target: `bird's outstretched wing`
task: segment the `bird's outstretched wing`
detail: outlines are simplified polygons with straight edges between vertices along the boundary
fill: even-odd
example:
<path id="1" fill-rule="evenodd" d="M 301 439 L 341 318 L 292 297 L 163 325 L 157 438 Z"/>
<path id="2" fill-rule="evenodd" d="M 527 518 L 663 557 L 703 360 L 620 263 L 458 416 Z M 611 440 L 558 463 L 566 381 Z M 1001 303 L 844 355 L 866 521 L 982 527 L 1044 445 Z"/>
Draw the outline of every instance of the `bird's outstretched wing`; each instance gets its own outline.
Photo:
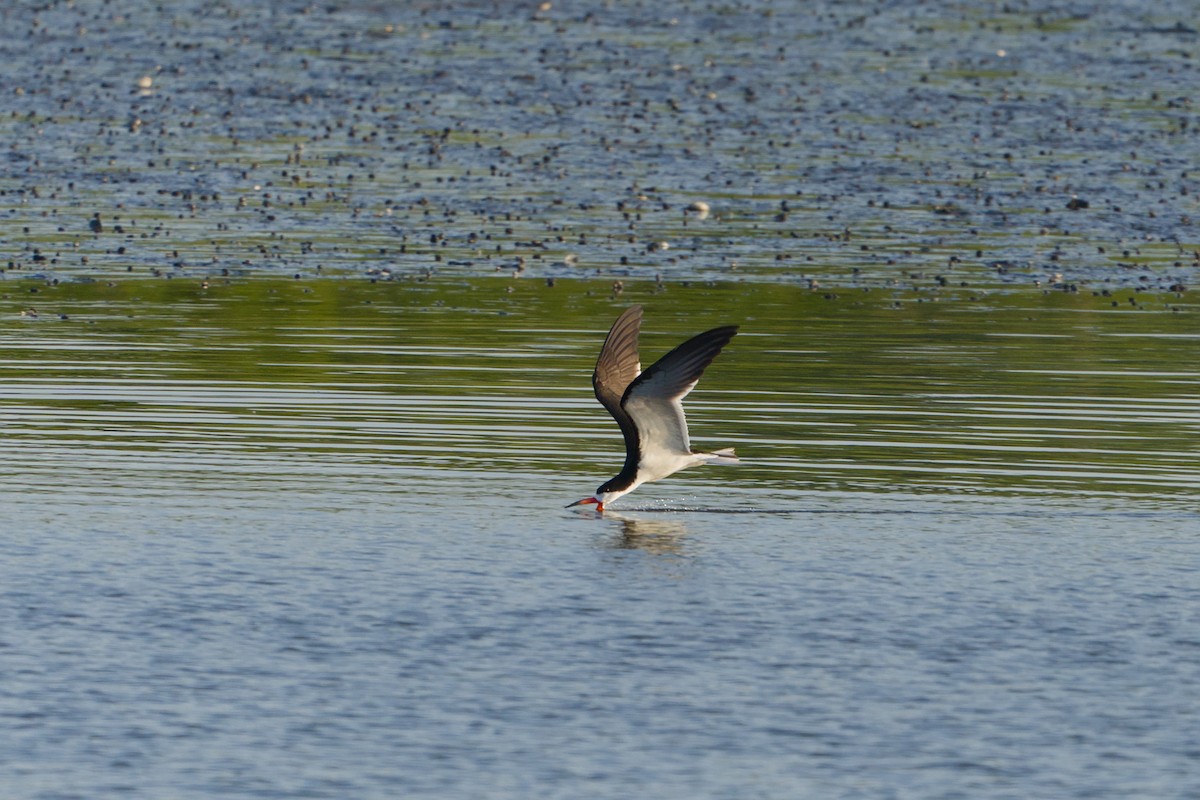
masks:
<path id="1" fill-rule="evenodd" d="M 706 368 L 737 332 L 738 326 L 725 326 L 701 333 L 672 350 L 641 374 L 626 388 L 620 405 L 636 426 L 643 457 L 649 456 L 648 448 L 661 448 L 672 455 L 690 454 L 690 441 L 681 401 L 694 387 Z"/>
<path id="2" fill-rule="evenodd" d="M 617 422 L 622 432 L 626 448 L 626 459 L 621 473 L 610 482 L 627 479 L 631 481 L 636 472 L 639 459 L 638 431 L 636 425 L 622 406 L 621 401 L 628 387 L 641 373 L 638 351 L 638 339 L 643 311 L 641 305 L 634 305 L 621 314 L 612 327 L 601 350 L 593 376 L 593 385 L 596 397 Z"/>
<path id="3" fill-rule="evenodd" d="M 621 408 L 621 400 L 630 384 L 638 377 L 641 371 L 638 350 L 638 340 L 643 311 L 642 306 L 636 305 L 626 310 L 614 323 L 602 347 L 593 376 L 593 386 L 597 398 L 620 424 L 624 412 Z"/>

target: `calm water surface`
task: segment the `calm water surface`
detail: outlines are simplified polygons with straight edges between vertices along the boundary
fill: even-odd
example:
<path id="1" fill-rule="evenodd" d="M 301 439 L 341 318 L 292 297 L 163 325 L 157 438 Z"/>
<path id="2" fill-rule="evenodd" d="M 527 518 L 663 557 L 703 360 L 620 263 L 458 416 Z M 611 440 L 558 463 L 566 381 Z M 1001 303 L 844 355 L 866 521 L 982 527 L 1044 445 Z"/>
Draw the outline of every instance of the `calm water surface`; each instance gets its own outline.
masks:
<path id="1" fill-rule="evenodd" d="M 0 762 L 12 797 L 750 797 L 1185 797 L 1196 793 L 1198 658 L 1196 457 L 1200 444 L 1196 338 L 1185 313 L 1113 310 L 1108 301 L 1051 294 L 936 304 L 901 295 L 828 300 L 807 290 L 731 285 L 632 289 L 614 300 L 604 284 L 573 291 L 496 279 L 419 287 L 330 281 L 240 281 L 207 288 L 176 282 L 45 288 L 68 316 L 19 317 L 21 296 L 5 299 L 1 402 L 0 673 Z M 697 442 L 739 447 L 744 466 L 691 471 L 640 490 L 603 516 L 562 510 L 620 467 L 618 431 L 590 395 L 589 370 L 609 321 L 630 302 L 646 303 L 645 360 L 705 326 L 738 320 L 744 329 L 688 401 Z"/>

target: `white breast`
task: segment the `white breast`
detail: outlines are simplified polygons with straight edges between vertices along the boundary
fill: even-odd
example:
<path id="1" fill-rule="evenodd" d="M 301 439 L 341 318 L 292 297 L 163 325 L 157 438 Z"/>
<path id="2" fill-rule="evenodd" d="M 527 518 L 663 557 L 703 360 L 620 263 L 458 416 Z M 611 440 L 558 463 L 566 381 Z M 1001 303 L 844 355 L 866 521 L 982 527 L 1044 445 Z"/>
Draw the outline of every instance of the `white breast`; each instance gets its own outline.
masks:
<path id="1" fill-rule="evenodd" d="M 688 467 L 703 463 L 704 459 L 692 454 L 682 454 L 659 448 L 643 448 L 642 457 L 639 463 L 637 476 L 639 483 L 657 481 Z"/>

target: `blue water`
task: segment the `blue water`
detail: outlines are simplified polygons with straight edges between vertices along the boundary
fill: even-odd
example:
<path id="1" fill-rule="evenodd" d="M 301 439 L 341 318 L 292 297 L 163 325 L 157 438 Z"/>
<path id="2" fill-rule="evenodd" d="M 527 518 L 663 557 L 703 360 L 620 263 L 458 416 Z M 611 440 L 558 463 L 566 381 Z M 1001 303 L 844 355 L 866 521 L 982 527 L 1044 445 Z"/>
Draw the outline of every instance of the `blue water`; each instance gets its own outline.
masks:
<path id="1" fill-rule="evenodd" d="M 572 481 L 538 475 L 525 487 L 491 474 L 384 471 L 357 482 L 352 475 L 315 476 L 309 486 L 272 492 L 210 487 L 193 497 L 167 473 L 142 504 L 97 502 L 83 487 L 67 485 L 15 501 L 21 525 L 0 539 L 0 765 L 7 798 L 177 797 L 666 797 L 1188 797 L 1200 792 L 1199 633 L 1195 510 L 1176 507 L 845 494 L 817 499 L 707 487 L 697 503 L 725 510 L 752 502 L 761 512 L 672 511 L 655 504 L 609 516 L 546 512 L 545 494 L 570 495 Z"/>
<path id="2" fill-rule="evenodd" d="M 353 318 L 198 328 L 193 315 L 240 320 L 220 305 L 198 311 L 140 299 L 79 306 L 71 320 L 10 318 L 0 330 L 0 613 L 0 797 L 39 800 L 114 798 L 920 798 L 1187 798 L 1200 794 L 1200 584 L 1193 373 L 1172 365 L 1196 340 L 1173 339 L 1173 350 L 1107 346 L 1129 317 L 1030 310 L 1036 324 L 1063 337 L 1017 353 L 1011 336 L 977 336 L 973 320 L 987 320 L 996 333 L 1031 324 L 965 306 L 922 337 L 908 317 L 858 318 L 861 346 L 820 318 L 794 325 L 765 305 L 687 401 L 694 433 L 711 445 L 737 444 L 744 465 L 695 469 L 638 490 L 600 515 L 562 506 L 589 493 L 620 466 L 620 435 L 591 395 L 586 380 L 613 302 L 597 297 L 588 328 L 547 316 L 536 300 L 513 301 L 508 316 L 400 305 L 408 294 L 395 287 Z M 650 298 L 645 350 L 656 354 L 696 324 L 670 316 L 668 301 Z M 1032 377 L 1028 364 L 1060 361 L 1054 341 L 1091 347 L 1092 359 Z M 821 369 L 778 368 L 798 341 L 811 342 Z M 1177 317 L 1161 313 L 1138 324 L 1167 330 Z M 728 388 L 730 375 L 745 375 L 753 388 Z"/>

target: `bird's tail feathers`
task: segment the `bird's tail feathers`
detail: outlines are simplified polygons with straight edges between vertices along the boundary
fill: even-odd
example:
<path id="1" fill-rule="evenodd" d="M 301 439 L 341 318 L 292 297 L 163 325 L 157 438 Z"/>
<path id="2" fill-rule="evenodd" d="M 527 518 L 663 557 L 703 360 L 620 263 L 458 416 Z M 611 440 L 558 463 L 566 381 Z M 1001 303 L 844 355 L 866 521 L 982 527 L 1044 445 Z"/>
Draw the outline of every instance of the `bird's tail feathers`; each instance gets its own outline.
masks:
<path id="1" fill-rule="evenodd" d="M 725 448 L 709 453 L 697 453 L 697 455 L 705 459 L 705 463 L 718 464 L 734 464 L 740 461 L 736 455 L 733 448 Z"/>

